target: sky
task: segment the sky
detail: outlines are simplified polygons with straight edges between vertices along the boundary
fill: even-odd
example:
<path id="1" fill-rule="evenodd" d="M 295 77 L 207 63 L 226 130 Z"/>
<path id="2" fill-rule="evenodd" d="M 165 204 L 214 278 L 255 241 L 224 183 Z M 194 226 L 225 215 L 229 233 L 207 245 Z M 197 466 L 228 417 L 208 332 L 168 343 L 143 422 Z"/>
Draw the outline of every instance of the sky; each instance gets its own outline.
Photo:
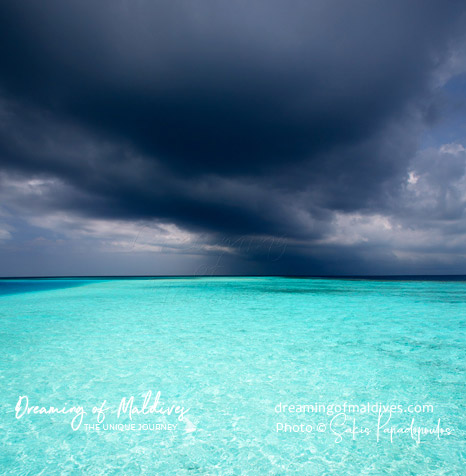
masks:
<path id="1" fill-rule="evenodd" d="M 466 274 L 466 2 L 451 0 L 316 0 L 198 0 L 68 0 L 2 0 L 0 8 L 0 276 L 281 274 L 286 275 L 337 275 Z"/>

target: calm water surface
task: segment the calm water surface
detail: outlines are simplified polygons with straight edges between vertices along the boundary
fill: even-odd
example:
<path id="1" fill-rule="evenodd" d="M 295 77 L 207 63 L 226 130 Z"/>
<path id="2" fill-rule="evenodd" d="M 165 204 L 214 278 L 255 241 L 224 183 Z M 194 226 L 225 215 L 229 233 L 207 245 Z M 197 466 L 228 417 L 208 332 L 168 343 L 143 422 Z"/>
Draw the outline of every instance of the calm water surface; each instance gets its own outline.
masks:
<path id="1" fill-rule="evenodd" d="M 16 475 L 139 475 L 348 475 L 466 475 L 466 282 L 400 281 L 271 278 L 223 278 L 15 280 L 0 280 L 0 473 Z M 359 404 L 432 404 L 434 412 L 393 414 L 390 424 L 404 429 L 411 424 L 432 428 L 437 425 L 454 430 L 450 436 L 423 435 L 420 445 L 407 434 L 376 438 L 377 415 L 347 414 L 349 420 L 337 430 L 355 425 L 371 429 L 370 435 L 344 434 L 340 443 L 330 428 L 334 413 L 276 413 L 277 404 L 344 404 Z M 135 396 L 135 404 L 140 405 L 146 391 L 161 392 L 161 401 L 189 407 L 188 421 L 178 421 L 174 415 L 135 415 L 133 423 L 178 424 L 175 431 L 90 431 L 83 424 L 96 422 L 89 410 L 106 400 L 110 408 L 117 408 L 123 397 Z M 20 395 L 27 395 L 31 405 L 47 406 L 80 405 L 89 411 L 78 431 L 71 430 L 71 415 L 31 415 L 15 419 L 15 406 Z M 313 432 L 276 432 L 277 424 L 313 425 Z M 104 423 L 131 423 L 127 417 L 109 413 Z"/>

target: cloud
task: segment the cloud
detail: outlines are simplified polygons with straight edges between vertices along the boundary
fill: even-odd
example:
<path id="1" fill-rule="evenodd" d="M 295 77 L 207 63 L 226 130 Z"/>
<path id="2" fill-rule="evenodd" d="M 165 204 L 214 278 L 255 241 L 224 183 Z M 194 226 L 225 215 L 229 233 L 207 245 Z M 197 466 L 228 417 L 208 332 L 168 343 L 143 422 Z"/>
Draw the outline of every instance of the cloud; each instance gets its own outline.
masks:
<path id="1" fill-rule="evenodd" d="M 0 53 L 5 60 L 0 77 L 0 150 L 2 205 L 22 219 L 26 228 L 46 229 L 75 244 L 93 242 L 98 249 L 123 250 L 141 227 L 145 230 L 132 251 L 170 252 L 182 253 L 195 243 L 196 253 L 229 254 L 247 270 L 253 260 L 265 268 L 326 270 L 355 268 L 358 259 L 362 270 L 371 259 L 375 270 L 410 253 L 427 253 L 429 247 L 446 250 L 464 232 L 464 150 L 461 139 L 419 151 L 419 140 L 444 112 L 442 89 L 465 70 L 464 47 L 465 5 L 461 2 L 401 2 L 380 3 L 331 1 L 299 2 L 292 5 L 282 0 L 247 2 L 181 2 L 70 1 L 5 1 L 0 7 Z M 271 265 L 267 250 L 271 242 L 286 244 L 280 263 Z M 344 263 L 349 248 L 355 259 Z"/>
<path id="2" fill-rule="evenodd" d="M 7 228 L 6 230 L 6 225 L 0 223 L 0 241 L 8 240 L 11 239 L 11 234 L 9 230 Z"/>

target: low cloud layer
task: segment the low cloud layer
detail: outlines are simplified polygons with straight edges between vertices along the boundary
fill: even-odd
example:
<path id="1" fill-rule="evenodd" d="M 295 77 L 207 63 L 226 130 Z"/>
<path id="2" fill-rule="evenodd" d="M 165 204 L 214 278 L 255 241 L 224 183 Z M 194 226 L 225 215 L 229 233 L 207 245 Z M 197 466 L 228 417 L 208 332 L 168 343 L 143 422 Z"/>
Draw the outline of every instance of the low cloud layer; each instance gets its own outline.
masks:
<path id="1" fill-rule="evenodd" d="M 466 192 L 465 76 L 465 2 L 351 2 L 210 2 L 43 1 L 4 1 L 0 7 L 0 53 L 4 59 L 0 77 L 0 255 L 3 264 L 0 274 L 191 274 L 266 273 L 291 274 L 465 273 L 466 266 L 466 224 L 464 215 Z"/>

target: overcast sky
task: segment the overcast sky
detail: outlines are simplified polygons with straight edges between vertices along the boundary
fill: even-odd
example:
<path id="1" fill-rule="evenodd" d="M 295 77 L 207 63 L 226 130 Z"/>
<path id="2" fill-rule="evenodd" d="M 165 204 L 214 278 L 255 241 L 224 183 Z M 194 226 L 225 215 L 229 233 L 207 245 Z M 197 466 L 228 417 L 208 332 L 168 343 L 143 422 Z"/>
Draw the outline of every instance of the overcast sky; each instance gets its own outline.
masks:
<path id="1" fill-rule="evenodd" d="M 466 274 L 466 2 L 443 0 L 338 1 L 232 0 L 91 0 L 2 0 L 0 9 L 0 276 L 168 274 Z"/>

